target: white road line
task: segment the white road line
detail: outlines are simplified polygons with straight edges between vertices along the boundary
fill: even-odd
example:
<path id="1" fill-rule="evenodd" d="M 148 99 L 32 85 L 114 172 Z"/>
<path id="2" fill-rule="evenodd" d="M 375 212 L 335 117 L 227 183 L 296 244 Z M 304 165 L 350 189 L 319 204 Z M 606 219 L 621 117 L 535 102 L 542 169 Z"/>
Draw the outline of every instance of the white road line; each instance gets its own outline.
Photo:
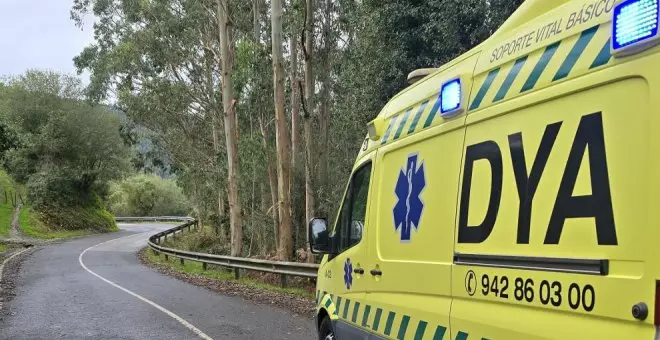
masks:
<path id="1" fill-rule="evenodd" d="M 82 259 L 84 254 L 91 249 L 109 242 L 120 240 L 129 237 L 136 235 L 130 235 L 128 236 L 114 239 L 97 244 L 86 249 L 80 254 L 78 259 L 80 264 L 86 271 L 107 283 L 123 291 L 128 294 L 133 296 L 157 309 L 171 317 L 193 332 L 202 339 L 209 340 L 213 340 L 212 338 L 193 325 L 174 313 L 152 301 L 119 285 L 113 282 L 90 270 L 84 263 Z"/>

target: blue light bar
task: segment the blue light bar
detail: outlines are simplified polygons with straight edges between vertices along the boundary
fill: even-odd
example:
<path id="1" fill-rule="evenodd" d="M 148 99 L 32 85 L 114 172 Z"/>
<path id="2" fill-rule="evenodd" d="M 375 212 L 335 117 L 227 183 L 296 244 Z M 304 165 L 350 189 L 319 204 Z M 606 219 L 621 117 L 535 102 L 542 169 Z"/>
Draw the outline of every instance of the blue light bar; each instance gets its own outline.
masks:
<path id="1" fill-rule="evenodd" d="M 658 4 L 658 0 L 626 0 L 619 4 L 614 9 L 613 17 L 612 51 L 614 52 L 640 45 L 644 42 L 646 44 L 647 41 L 657 37 L 658 31 L 659 8 Z"/>
<path id="2" fill-rule="evenodd" d="M 444 115 L 448 113 L 451 113 L 457 110 L 461 107 L 461 99 L 462 95 L 460 79 L 455 79 L 442 85 L 440 98 L 441 102 L 441 115 Z"/>

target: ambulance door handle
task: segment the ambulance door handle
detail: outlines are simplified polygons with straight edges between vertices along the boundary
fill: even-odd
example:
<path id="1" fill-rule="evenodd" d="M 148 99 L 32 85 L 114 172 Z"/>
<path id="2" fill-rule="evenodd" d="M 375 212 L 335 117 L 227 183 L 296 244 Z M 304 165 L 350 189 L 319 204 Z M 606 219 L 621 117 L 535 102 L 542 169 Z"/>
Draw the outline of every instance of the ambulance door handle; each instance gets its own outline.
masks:
<path id="1" fill-rule="evenodd" d="M 378 269 L 372 269 L 370 272 L 372 276 L 382 276 L 382 271 Z"/>
<path id="2" fill-rule="evenodd" d="M 356 274 L 357 274 L 361 275 L 364 274 L 364 269 L 362 268 L 358 268 L 360 267 L 356 268 L 352 271 Z"/>

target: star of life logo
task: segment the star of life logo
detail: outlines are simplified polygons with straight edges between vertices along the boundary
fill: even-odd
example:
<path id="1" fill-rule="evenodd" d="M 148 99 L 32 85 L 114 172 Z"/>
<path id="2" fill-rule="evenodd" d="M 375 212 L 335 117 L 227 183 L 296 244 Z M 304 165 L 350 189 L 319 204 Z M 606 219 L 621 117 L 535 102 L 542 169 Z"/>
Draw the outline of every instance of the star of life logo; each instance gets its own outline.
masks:
<path id="1" fill-rule="evenodd" d="M 424 165 L 423 161 L 419 161 L 419 155 L 415 153 L 408 156 L 407 162 L 405 168 L 401 168 L 398 177 L 395 188 L 395 194 L 398 199 L 393 209 L 393 214 L 395 230 L 400 233 L 400 238 L 401 242 L 410 242 L 412 230 L 418 231 L 420 226 L 420 222 L 424 207 L 421 195 L 426 185 Z"/>

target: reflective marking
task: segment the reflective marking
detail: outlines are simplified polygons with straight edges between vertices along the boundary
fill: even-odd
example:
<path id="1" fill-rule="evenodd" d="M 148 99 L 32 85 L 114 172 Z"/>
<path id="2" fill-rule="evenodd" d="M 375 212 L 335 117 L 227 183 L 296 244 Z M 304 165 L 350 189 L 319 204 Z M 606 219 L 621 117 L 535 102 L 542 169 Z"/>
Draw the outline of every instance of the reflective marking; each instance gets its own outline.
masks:
<path id="1" fill-rule="evenodd" d="M 435 102 L 433 107 L 428 116 L 423 127 L 424 128 L 425 128 L 429 127 L 432 123 L 436 115 L 440 108 L 441 103 L 440 96 L 441 95 L 439 95 Z"/>
<path id="2" fill-rule="evenodd" d="M 567 77 L 581 55 L 599 28 L 599 24 L 582 32 L 579 38 L 569 53 L 557 72 L 553 78 L 553 82 Z"/>
<path id="3" fill-rule="evenodd" d="M 381 144 L 382 145 L 386 144 L 389 137 L 392 131 L 395 124 L 396 124 L 397 116 L 391 117 L 389 125 L 383 137 Z"/>
<path id="4" fill-rule="evenodd" d="M 347 319 L 349 307 L 351 302 L 349 299 L 346 299 L 346 303 L 344 307 L 342 319 Z"/>
<path id="5" fill-rule="evenodd" d="M 537 63 L 520 91 L 521 93 L 532 89 L 536 84 L 538 80 L 552 58 L 559 46 L 562 41 L 557 41 L 557 42 L 547 46 L 541 57 Z"/>
<path id="6" fill-rule="evenodd" d="M 337 300 L 336 304 L 335 313 L 333 314 L 337 315 L 339 313 L 336 311 L 340 310 L 340 307 L 342 302 L 342 298 L 339 296 L 337 296 Z"/>
<path id="7" fill-rule="evenodd" d="M 80 253 L 78 258 L 80 266 L 91 274 L 110 285 L 148 304 L 169 316 L 177 321 L 185 327 L 194 333 L 200 338 L 207 340 L 212 340 L 212 338 L 181 317 L 163 307 L 150 300 L 119 285 L 113 282 L 90 270 L 83 262 L 83 256 L 91 249 L 104 244 L 130 237 L 134 237 L 136 234 L 109 240 L 92 246 L 87 248 Z"/>
<path id="8" fill-rule="evenodd" d="M 328 308 L 329 308 L 332 303 L 332 300 L 330 299 L 328 299 L 325 304 L 325 307 Z"/>
<path id="9" fill-rule="evenodd" d="M 393 312 L 389 312 L 388 317 L 386 323 L 385 329 L 384 331 L 385 335 L 390 335 L 393 323 L 395 317 L 395 313 Z"/>
<path id="10" fill-rule="evenodd" d="M 467 340 L 468 336 L 468 334 L 461 331 L 459 331 L 456 336 L 455 340 Z"/>
<path id="11" fill-rule="evenodd" d="M 427 322 L 423 321 L 420 321 L 417 328 L 414 340 L 422 340 L 424 336 L 425 331 L 427 326 Z"/>
<path id="12" fill-rule="evenodd" d="M 355 302 L 352 316 L 351 321 L 354 323 L 356 323 L 359 309 L 360 305 L 360 303 L 359 302 Z"/>
<path id="13" fill-rule="evenodd" d="M 403 116 L 399 124 L 399 126 L 394 136 L 394 140 L 398 139 L 399 138 L 408 119 L 411 113 L 412 109 L 413 108 L 411 108 L 407 110 Z"/>
<path id="14" fill-rule="evenodd" d="M 501 69 L 497 68 L 490 71 L 487 76 L 485 80 L 477 94 L 474 100 L 470 106 L 470 110 L 477 109 L 480 105 L 482 101 L 500 70 Z"/>
<path id="15" fill-rule="evenodd" d="M 429 102 L 429 100 L 427 100 L 422 103 L 415 116 L 408 131 L 408 134 L 412 134 L 415 130 L 419 121 L 420 118 Z"/>
<path id="16" fill-rule="evenodd" d="M 524 65 L 528 57 L 529 56 L 524 56 L 516 61 L 510 71 L 499 90 L 496 95 L 493 101 L 494 102 L 500 101 L 505 97 L 511 86 L 515 80 L 521 69 Z"/>
<path id="17" fill-rule="evenodd" d="M 442 340 L 446 331 L 446 328 L 442 326 L 437 326 L 433 339 L 434 340 Z"/>
<path id="18" fill-rule="evenodd" d="M 607 64 L 610 60 L 611 59 L 610 48 L 611 39 L 608 39 L 595 59 L 591 65 L 590 68 L 591 69 Z"/>
<path id="19" fill-rule="evenodd" d="M 378 330 L 379 325 L 382 313 L 382 309 L 381 308 L 377 308 L 376 311 L 374 318 L 373 326 L 373 330 L 376 331 Z"/>
<path id="20" fill-rule="evenodd" d="M 362 321 L 362 327 L 368 328 L 368 318 L 370 313 L 371 307 L 370 305 L 366 305 L 365 308 Z"/>
<path id="21" fill-rule="evenodd" d="M 397 337 L 397 339 L 402 340 L 404 340 L 410 318 L 409 316 L 405 315 L 404 315 L 402 319 L 401 323 Z"/>

